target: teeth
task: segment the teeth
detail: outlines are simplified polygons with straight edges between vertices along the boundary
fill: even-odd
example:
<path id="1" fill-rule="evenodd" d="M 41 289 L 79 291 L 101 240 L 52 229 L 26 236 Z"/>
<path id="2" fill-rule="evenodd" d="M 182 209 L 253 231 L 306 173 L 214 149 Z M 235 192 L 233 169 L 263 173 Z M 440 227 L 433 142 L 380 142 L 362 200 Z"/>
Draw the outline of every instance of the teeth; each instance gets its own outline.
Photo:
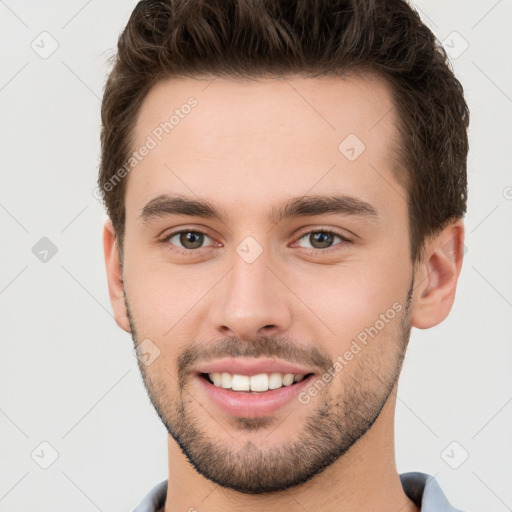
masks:
<path id="1" fill-rule="evenodd" d="M 221 387 L 228 389 L 231 389 L 232 383 L 232 374 L 225 372 L 224 371 L 221 375 Z"/>
<path id="2" fill-rule="evenodd" d="M 268 389 L 275 389 L 279 388 L 283 386 L 283 378 L 282 374 L 278 373 L 271 373 L 269 376 L 269 382 Z"/>
<path id="3" fill-rule="evenodd" d="M 226 372 L 215 372 L 208 374 L 210 378 L 215 386 L 236 391 L 255 392 L 263 392 L 274 389 L 280 388 L 284 386 L 289 386 L 295 382 L 299 382 L 304 379 L 304 374 L 290 374 L 272 373 L 268 374 L 264 373 L 251 376 L 237 374 L 233 374 Z"/>
<path id="4" fill-rule="evenodd" d="M 250 387 L 251 391 L 263 392 L 268 390 L 269 378 L 268 374 L 259 374 L 250 377 Z"/>
<path id="5" fill-rule="evenodd" d="M 234 374 L 232 378 L 232 387 L 231 385 L 232 390 L 237 391 L 249 391 L 250 389 L 250 378 L 249 376 Z"/>
<path id="6" fill-rule="evenodd" d="M 284 386 L 288 386 L 292 384 L 294 381 L 294 375 L 292 374 L 285 374 L 282 379 L 282 382 Z"/>
<path id="7" fill-rule="evenodd" d="M 222 378 L 222 374 L 219 372 L 216 372 L 209 374 L 210 379 L 212 380 L 215 386 L 220 387 L 221 387 Z"/>

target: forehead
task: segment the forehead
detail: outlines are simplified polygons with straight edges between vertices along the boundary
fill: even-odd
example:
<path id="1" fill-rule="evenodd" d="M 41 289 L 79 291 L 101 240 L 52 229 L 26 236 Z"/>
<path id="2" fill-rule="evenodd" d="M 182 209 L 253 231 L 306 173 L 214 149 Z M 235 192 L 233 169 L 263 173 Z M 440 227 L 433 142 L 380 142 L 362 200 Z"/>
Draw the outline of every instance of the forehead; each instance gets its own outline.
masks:
<path id="1" fill-rule="evenodd" d="M 358 196 L 369 202 L 406 195 L 393 174 L 397 136 L 395 112 L 389 87 L 383 80 L 370 75 L 344 77 L 303 78 L 297 77 L 249 80 L 184 78 L 161 81 L 152 88 L 142 104 L 134 132 L 134 152 L 145 146 L 150 148 L 129 173 L 126 199 L 127 217 L 132 209 L 135 213 L 156 196 L 175 193 L 204 198 L 225 208 L 264 207 L 266 201 L 312 193 L 338 192 Z"/>

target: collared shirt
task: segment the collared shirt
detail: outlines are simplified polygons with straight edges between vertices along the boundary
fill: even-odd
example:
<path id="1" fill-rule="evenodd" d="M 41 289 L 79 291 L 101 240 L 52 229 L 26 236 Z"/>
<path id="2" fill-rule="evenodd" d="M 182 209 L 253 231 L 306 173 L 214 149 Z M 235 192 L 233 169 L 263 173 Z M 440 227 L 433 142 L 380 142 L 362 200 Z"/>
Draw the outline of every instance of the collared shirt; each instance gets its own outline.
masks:
<path id="1" fill-rule="evenodd" d="M 435 478 L 427 474 L 418 472 L 410 472 L 399 475 L 405 494 L 420 508 L 421 512 L 463 512 L 450 505 Z M 132 512 L 159 512 L 163 507 L 165 503 L 167 488 L 167 479 L 156 485 Z"/>

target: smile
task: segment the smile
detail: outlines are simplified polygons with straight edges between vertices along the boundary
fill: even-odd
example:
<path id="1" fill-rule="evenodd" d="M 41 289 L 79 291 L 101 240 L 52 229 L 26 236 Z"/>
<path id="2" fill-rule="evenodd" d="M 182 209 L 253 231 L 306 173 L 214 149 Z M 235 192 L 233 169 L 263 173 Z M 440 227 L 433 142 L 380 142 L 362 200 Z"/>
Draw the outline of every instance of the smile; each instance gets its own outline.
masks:
<path id="1" fill-rule="evenodd" d="M 254 418 L 268 416 L 279 412 L 287 406 L 304 407 L 298 398 L 299 394 L 312 384 L 315 378 L 315 374 L 311 373 L 305 375 L 297 374 L 262 373 L 251 376 L 240 374 L 233 374 L 226 372 L 213 372 L 219 375 L 212 375 L 220 386 L 216 385 L 208 373 L 195 376 L 200 388 L 200 394 L 196 395 L 201 403 L 203 397 L 216 408 L 230 417 Z M 254 376 L 254 386 L 260 390 L 251 389 L 251 381 Z M 295 377 L 301 377 L 300 380 L 295 381 Z M 234 389 L 240 387 L 245 389 Z M 289 382 L 293 377 L 293 382 Z M 223 382 L 226 387 L 222 387 Z"/>
<path id="2" fill-rule="evenodd" d="M 234 374 L 227 372 L 214 372 L 207 374 L 200 374 L 205 378 L 214 386 L 234 391 L 260 393 L 293 385 L 295 383 L 300 382 L 306 377 L 310 375 L 286 373 L 287 374 L 272 372 L 274 373 L 260 373 L 252 376 L 239 374 Z"/>

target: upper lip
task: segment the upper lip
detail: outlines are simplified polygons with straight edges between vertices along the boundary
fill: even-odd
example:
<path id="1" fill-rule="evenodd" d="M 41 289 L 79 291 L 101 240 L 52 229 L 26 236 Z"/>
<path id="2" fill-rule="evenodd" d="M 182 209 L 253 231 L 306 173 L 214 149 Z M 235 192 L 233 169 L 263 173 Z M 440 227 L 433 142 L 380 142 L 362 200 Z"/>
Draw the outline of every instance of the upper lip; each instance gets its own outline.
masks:
<path id="1" fill-rule="evenodd" d="M 264 373 L 273 373 L 292 374 L 296 375 L 300 374 L 304 375 L 310 373 L 315 373 L 313 369 L 282 360 L 266 358 L 224 358 L 197 365 L 196 374 L 222 372 L 251 376 Z"/>

